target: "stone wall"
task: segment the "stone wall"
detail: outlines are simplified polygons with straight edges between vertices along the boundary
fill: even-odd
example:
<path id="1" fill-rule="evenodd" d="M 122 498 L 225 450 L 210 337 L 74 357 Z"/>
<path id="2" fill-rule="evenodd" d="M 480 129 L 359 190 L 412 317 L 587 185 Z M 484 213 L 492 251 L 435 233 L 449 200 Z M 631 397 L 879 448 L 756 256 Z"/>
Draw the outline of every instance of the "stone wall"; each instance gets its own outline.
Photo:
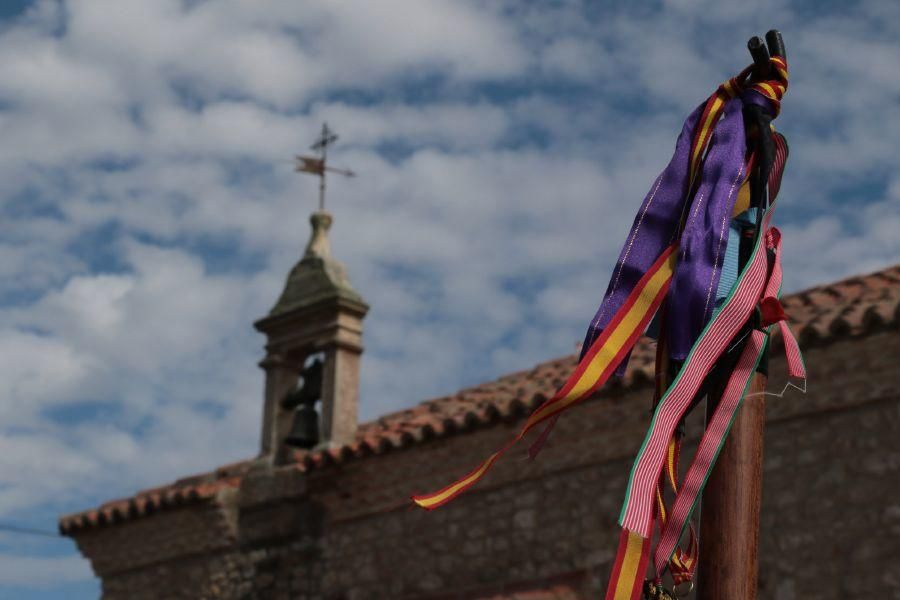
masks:
<path id="1" fill-rule="evenodd" d="M 233 548 L 236 533 L 233 521 L 230 517 L 233 499 L 224 495 L 219 497 L 217 502 L 168 509 L 164 512 L 80 532 L 76 538 L 80 551 L 90 559 L 94 572 L 100 574 L 139 570 L 171 561 L 174 557 L 205 556 L 212 553 Z"/>
<path id="2" fill-rule="evenodd" d="M 261 467 L 244 477 L 235 499 L 192 506 L 78 534 L 78 542 L 103 580 L 104 598 L 121 599 L 385 599 L 527 598 L 529 590 L 550 590 L 535 598 L 601 598 L 616 548 L 618 515 L 631 462 L 646 429 L 649 388 L 605 395 L 565 414 L 537 462 L 522 460 L 522 452 L 509 454 L 475 490 L 433 513 L 410 508 L 408 495 L 443 485 L 508 440 L 522 422 L 510 422 L 303 474 L 291 467 Z M 807 397 L 794 392 L 768 402 L 761 549 L 760 597 L 777 599 L 900 598 L 900 579 L 894 559 L 900 555 L 900 368 L 900 337 L 894 329 L 805 350 L 811 380 Z M 783 360 L 772 359 L 770 390 L 785 378 Z M 111 559 L 125 552 L 132 553 L 126 561 Z"/>

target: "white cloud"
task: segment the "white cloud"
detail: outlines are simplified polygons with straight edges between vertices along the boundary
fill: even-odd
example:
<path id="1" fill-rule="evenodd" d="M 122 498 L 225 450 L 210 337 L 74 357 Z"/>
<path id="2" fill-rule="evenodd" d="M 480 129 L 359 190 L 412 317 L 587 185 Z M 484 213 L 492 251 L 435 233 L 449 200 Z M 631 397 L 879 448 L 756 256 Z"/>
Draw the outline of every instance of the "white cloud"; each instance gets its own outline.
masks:
<path id="1" fill-rule="evenodd" d="M 874 271 L 896 261 L 900 254 L 900 239 L 897 234 L 900 229 L 900 197 L 895 197 L 861 208 L 847 207 L 837 215 L 812 215 L 806 222 L 784 226 L 785 259 L 787 272 L 792 274 L 791 289 L 797 289 L 828 281 L 834 272 L 853 274 Z"/>
<path id="2" fill-rule="evenodd" d="M 90 358 L 56 339 L 14 330 L 5 330 L 0 341 L 0 353 L 3 357 L 0 390 L 0 408 L 4 416 L 4 423 L 10 424 L 18 422 L 17 413 L 33 411 L 29 405 L 40 405 L 57 401 L 71 394 L 70 386 L 82 383 L 90 370 Z"/>

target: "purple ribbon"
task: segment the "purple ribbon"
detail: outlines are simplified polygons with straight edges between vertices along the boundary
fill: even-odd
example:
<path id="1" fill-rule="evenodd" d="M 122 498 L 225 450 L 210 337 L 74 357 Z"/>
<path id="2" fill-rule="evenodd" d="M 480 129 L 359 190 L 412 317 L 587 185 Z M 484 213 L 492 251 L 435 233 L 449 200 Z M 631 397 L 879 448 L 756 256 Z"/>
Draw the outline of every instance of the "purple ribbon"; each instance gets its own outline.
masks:
<path id="1" fill-rule="evenodd" d="M 705 106 L 705 101 L 689 115 L 677 140 L 674 153 L 667 166 L 655 181 L 641 205 L 622 250 L 603 300 L 589 326 L 582 348 L 582 357 L 623 304 L 640 279 L 667 246 L 671 245 L 677 235 L 684 206 L 688 182 L 690 153 L 694 131 Z M 628 361 L 627 355 L 618 367 L 617 373 L 621 375 Z"/>
<path id="2" fill-rule="evenodd" d="M 669 348 L 672 359 L 684 360 L 712 314 L 728 238 L 728 229 L 738 192 L 745 177 L 745 162 L 746 142 L 741 99 L 736 98 L 728 101 L 713 134 L 708 153 L 703 164 L 700 182 L 689 210 L 679 244 L 679 255 L 668 297 Z"/>
<path id="3" fill-rule="evenodd" d="M 684 211 L 689 210 L 681 236 L 679 258 L 668 297 L 670 347 L 674 358 L 683 359 L 711 315 L 727 241 L 728 225 L 744 172 L 745 136 L 741 99 L 729 100 L 714 131 L 693 202 L 686 207 L 690 151 L 695 128 L 706 103 L 694 110 L 685 122 L 670 162 L 657 179 L 642 203 L 622 250 L 603 300 L 588 329 L 582 348 L 583 355 L 621 307 L 640 279 L 662 252 L 678 237 Z M 618 366 L 616 374 L 623 374 L 628 361 L 627 355 Z"/>

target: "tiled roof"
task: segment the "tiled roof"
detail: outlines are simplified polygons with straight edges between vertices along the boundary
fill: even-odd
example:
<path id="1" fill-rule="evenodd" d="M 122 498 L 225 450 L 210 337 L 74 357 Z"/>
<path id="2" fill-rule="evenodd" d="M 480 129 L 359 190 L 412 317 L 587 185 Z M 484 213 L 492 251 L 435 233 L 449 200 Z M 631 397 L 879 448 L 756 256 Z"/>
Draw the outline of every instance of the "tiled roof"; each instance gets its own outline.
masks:
<path id="1" fill-rule="evenodd" d="M 79 529 L 117 523 L 171 508 L 213 499 L 223 490 L 237 488 L 243 475 L 250 466 L 250 461 L 243 461 L 221 467 L 212 472 L 190 477 L 183 478 L 171 484 L 142 491 L 131 497 L 109 501 L 95 509 L 62 517 L 59 522 L 60 533 L 67 534 Z"/>
<path id="2" fill-rule="evenodd" d="M 558 389 L 577 362 L 577 355 L 572 355 L 541 363 L 530 369 L 506 375 L 494 381 L 458 391 L 451 395 L 423 402 L 415 406 L 360 425 L 356 442 L 343 447 L 315 452 L 300 451 L 295 454 L 297 468 L 305 472 L 337 463 L 414 445 L 423 441 L 469 431 L 502 420 L 511 420 L 527 414 Z M 900 264 L 871 274 L 853 277 L 786 296 L 782 302 L 802 346 L 807 347 L 839 337 L 859 335 L 900 321 Z M 65 534 L 81 528 L 116 522 L 172 506 L 212 499 L 223 489 L 237 487 L 251 460 L 220 468 L 213 472 L 183 479 L 166 486 L 140 492 L 133 497 L 108 502 L 96 509 L 64 517 L 60 520 L 60 530 Z M 624 378 L 606 386 L 631 387 L 652 380 L 654 348 L 648 339 L 642 339 L 635 347 Z"/>

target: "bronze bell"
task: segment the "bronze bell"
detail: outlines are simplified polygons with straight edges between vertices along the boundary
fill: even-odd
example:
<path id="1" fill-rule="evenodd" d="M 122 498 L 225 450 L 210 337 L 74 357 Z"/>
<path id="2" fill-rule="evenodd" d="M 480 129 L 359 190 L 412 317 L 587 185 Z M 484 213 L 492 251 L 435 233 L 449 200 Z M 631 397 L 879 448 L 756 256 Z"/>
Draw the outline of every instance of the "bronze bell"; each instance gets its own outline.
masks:
<path id="1" fill-rule="evenodd" d="M 315 409 L 315 405 L 321 396 L 322 383 L 323 363 L 320 359 L 316 359 L 308 366 L 301 371 L 302 385 L 288 394 L 282 402 L 282 408 L 287 409 L 294 409 L 294 415 L 291 430 L 284 440 L 285 445 L 298 448 L 311 449 L 319 443 L 319 416 Z"/>
<path id="2" fill-rule="evenodd" d="M 310 449 L 316 446 L 319 442 L 319 426 L 318 422 L 319 416 L 313 405 L 305 403 L 294 411 L 294 417 L 291 430 L 283 442 L 289 446 L 304 449 Z"/>

